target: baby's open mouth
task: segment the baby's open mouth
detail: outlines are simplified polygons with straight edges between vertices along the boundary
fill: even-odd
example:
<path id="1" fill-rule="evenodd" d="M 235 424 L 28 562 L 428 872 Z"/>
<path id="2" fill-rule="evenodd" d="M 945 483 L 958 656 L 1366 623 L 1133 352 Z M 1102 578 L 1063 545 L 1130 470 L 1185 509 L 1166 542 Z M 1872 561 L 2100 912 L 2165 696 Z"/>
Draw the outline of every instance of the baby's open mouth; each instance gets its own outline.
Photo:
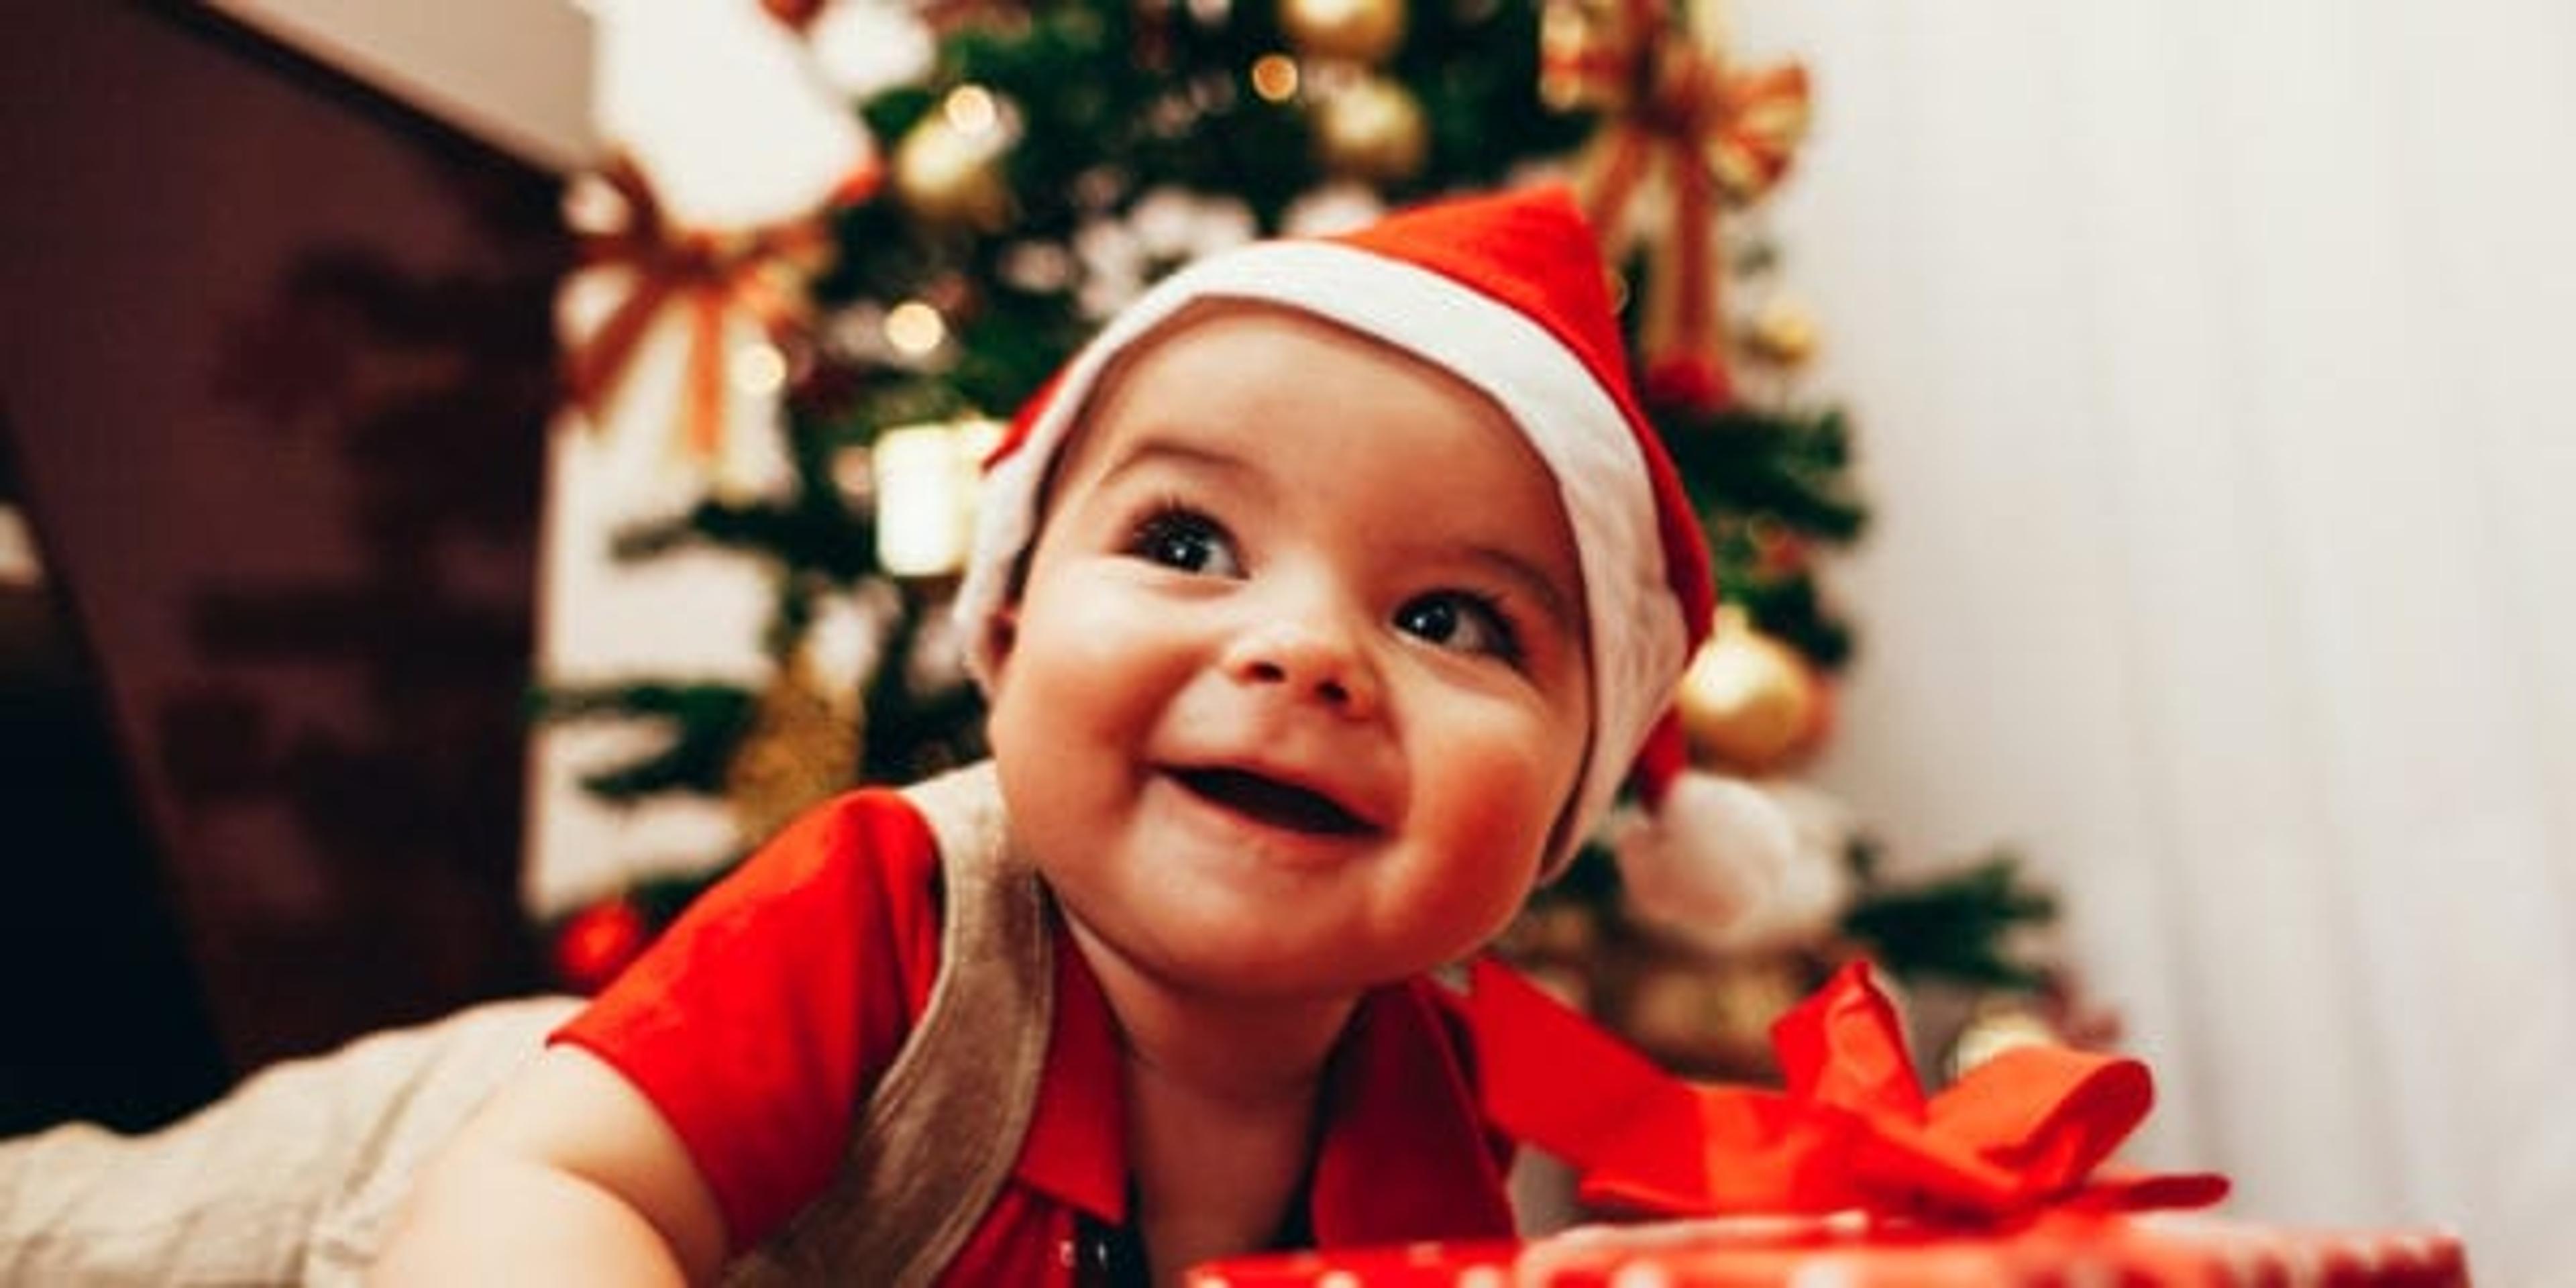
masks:
<path id="1" fill-rule="evenodd" d="M 1224 768 L 1174 770 L 1174 779 L 1196 796 L 1269 825 L 1300 832 L 1338 836 L 1359 835 L 1375 830 L 1369 823 L 1318 792 L 1242 770 Z"/>

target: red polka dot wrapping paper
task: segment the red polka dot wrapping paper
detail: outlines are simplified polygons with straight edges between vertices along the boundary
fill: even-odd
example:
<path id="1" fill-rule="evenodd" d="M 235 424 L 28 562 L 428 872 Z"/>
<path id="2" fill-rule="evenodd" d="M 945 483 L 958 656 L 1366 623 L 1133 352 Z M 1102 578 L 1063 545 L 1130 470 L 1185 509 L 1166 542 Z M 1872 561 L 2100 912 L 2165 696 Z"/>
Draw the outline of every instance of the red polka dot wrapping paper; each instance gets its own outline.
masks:
<path id="1" fill-rule="evenodd" d="M 2462 1288 L 2471 1283 L 2464 1250 L 2456 1236 L 2443 1230 L 2355 1231 L 2285 1229 L 2206 1215 L 2056 1213 L 2004 1233 L 1868 1222 L 1855 1214 L 1818 1218 L 1725 1218 L 1589 1228 L 1524 1244 L 1476 1243 L 1274 1255 L 1222 1261 L 1192 1270 L 1190 1288 L 1810 1288 L 2164 1288 Z"/>

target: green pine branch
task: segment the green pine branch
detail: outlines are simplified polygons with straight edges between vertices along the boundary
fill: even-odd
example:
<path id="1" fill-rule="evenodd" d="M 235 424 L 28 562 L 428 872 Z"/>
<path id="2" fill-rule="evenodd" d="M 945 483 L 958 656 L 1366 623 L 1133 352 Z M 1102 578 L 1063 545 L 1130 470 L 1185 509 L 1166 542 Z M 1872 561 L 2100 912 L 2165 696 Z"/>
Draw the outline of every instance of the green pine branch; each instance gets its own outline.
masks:
<path id="1" fill-rule="evenodd" d="M 1737 406 L 1710 416 L 1690 417 L 1666 413 L 1662 436 L 1694 501 L 1703 511 L 1765 516 L 1802 535 L 1836 545 L 1855 543 L 1863 533 L 1869 513 L 1852 484 L 1850 432 L 1844 413 L 1836 407 L 1804 413 Z"/>
<path id="2" fill-rule="evenodd" d="M 2014 956 L 2013 932 L 2053 922 L 2059 910 L 2052 894 L 2024 879 L 2019 857 L 2007 850 L 1995 849 L 1982 861 L 1958 871 L 1907 884 L 1891 886 L 1880 877 L 1876 847 L 1865 841 L 1854 844 L 1851 861 L 1863 889 L 1842 918 L 1843 932 L 1869 945 L 1876 960 L 1901 979 L 1939 977 L 1983 987 L 2033 988 L 2041 982 L 2040 970 Z"/>
<path id="3" fill-rule="evenodd" d="M 750 723 L 755 697 L 751 692 L 733 684 L 646 682 L 633 684 L 548 686 L 531 696 L 537 720 L 640 719 L 667 726 L 671 737 L 661 748 L 635 759 L 582 775 L 583 789 L 603 799 L 624 802 L 672 791 L 711 796 L 722 795 L 726 768 Z"/>

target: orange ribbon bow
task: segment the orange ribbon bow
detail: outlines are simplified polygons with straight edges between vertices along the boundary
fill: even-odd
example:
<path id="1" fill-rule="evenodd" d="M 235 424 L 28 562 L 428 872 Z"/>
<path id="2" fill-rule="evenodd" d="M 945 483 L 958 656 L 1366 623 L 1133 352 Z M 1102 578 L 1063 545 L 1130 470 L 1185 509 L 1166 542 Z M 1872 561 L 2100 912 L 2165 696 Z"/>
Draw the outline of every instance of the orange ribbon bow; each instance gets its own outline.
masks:
<path id="1" fill-rule="evenodd" d="M 1548 0 L 1542 18 L 1541 95 L 1554 106 L 1603 108 L 1611 116 L 1584 170 L 1585 212 L 1606 239 L 1617 236 L 1635 193 L 1659 159 L 1671 189 L 1670 229 L 1650 280 L 1655 292 L 1640 342 L 1649 395 L 1712 411 L 1732 400 L 1722 353 L 1718 292 L 1724 267 L 1716 253 L 1715 224 L 1718 200 L 1747 205 L 1768 191 L 1786 171 L 1809 118 L 1809 90 L 1804 69 L 1794 64 L 1734 76 L 1655 0 Z"/>
<path id="2" fill-rule="evenodd" d="M 722 337 L 728 312 L 742 309 L 783 348 L 798 336 L 808 311 L 801 281 L 830 256 L 830 235 L 820 219 L 806 219 L 734 234 L 679 229 L 670 223 L 638 166 L 621 156 L 599 175 L 623 203 L 625 222 L 611 230 L 582 233 L 576 248 L 581 268 L 617 266 L 632 270 L 636 282 L 593 333 L 570 349 L 565 362 L 567 390 L 573 402 L 596 421 L 633 360 L 651 324 L 668 304 L 685 303 L 691 324 L 684 389 L 684 441 L 691 455 L 704 462 L 717 458 L 724 424 L 725 350 Z"/>
<path id="3" fill-rule="evenodd" d="M 1856 962 L 1776 1023 L 1772 1032 L 1786 1091 L 1690 1082 L 1670 1076 L 1499 964 L 1478 961 L 1465 1003 L 1482 1061 L 1487 1111 L 1500 1128 L 1574 1165 L 1585 1202 L 1660 1216 L 1808 1213 L 1848 1210 L 1936 1221 L 2001 1223 L 2059 1206 L 2109 1210 L 2205 1206 L 2225 1196 L 2228 1182 L 2215 1174 L 2103 1175 L 2096 1170 L 2153 1105 L 2152 1077 L 2138 1060 L 2037 1045 L 2011 1050 L 1976 1067 L 1928 1100 L 1916 1080 L 1893 1005 Z"/>

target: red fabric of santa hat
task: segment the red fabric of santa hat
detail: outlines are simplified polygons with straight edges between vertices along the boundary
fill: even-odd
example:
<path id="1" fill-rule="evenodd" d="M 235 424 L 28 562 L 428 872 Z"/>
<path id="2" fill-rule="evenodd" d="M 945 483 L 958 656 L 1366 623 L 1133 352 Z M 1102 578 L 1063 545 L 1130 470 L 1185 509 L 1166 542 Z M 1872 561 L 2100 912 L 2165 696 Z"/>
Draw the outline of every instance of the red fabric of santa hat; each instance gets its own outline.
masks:
<path id="1" fill-rule="evenodd" d="M 1214 299 L 1253 301 L 1300 311 L 1368 336 L 1447 371 L 1489 396 L 1506 412 L 1554 475 L 1569 519 L 1585 586 L 1595 727 L 1562 852 L 1548 856 L 1553 871 L 1611 804 L 1691 653 L 1709 632 L 1714 598 L 1707 554 L 1693 510 L 1660 440 L 1637 407 L 1595 237 L 1564 188 L 1547 187 L 1444 201 L 1396 213 L 1365 229 L 1335 238 L 1265 241 L 1204 259 L 1165 279 L 1113 319 L 1022 413 L 989 467 L 976 535 L 956 609 L 973 674 L 989 682 L 993 666 L 991 621 L 1004 606 L 1014 563 L 1037 533 L 1042 485 L 1107 364 L 1195 302 Z"/>

